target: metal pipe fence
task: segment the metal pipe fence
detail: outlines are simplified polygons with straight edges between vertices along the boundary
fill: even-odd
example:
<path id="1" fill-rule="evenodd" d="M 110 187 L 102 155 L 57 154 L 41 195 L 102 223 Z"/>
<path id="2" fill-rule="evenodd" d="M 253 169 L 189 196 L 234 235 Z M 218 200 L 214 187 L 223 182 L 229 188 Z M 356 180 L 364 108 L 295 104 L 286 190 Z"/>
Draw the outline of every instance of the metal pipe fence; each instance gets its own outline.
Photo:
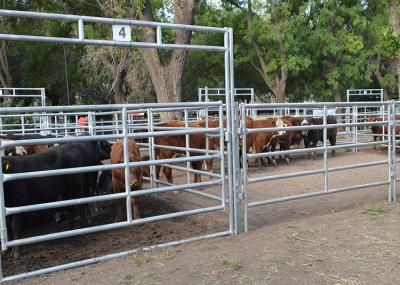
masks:
<path id="1" fill-rule="evenodd" d="M 345 102 L 341 103 L 269 104 L 240 104 L 241 121 L 240 128 L 242 151 L 242 177 L 239 196 L 242 197 L 244 230 L 249 230 L 248 212 L 250 208 L 258 206 L 285 202 L 310 197 L 384 185 L 388 186 L 388 201 L 395 201 L 396 153 L 396 131 L 395 108 L 399 102 L 389 101 L 391 102 Z M 276 197 L 263 200 L 257 200 L 249 201 L 249 185 L 254 183 L 269 182 L 276 180 L 294 178 L 309 175 L 322 175 L 322 191 L 289 195 L 281 197 Z M 278 174 L 270 174 L 266 172 L 258 176 L 249 175 L 249 163 L 254 159 L 268 159 L 273 157 L 315 153 L 323 153 L 322 166 L 316 169 L 303 171 Z M 290 132 L 301 131 L 304 139 L 305 132 L 322 133 L 322 145 L 308 148 L 292 148 L 271 152 L 268 148 L 259 153 L 248 153 L 247 150 L 254 147 L 248 144 L 251 135 L 253 143 L 257 138 L 258 133 L 276 135 L 281 131 Z M 297 108 L 301 110 L 321 110 L 317 117 L 305 111 L 303 117 L 301 113 L 292 117 L 306 119 L 313 117 L 321 118 L 321 124 L 296 126 L 252 128 L 246 127 L 246 114 L 248 110 L 256 109 L 258 114 L 263 112 L 271 114 L 277 113 L 286 114 L 282 112 L 276 112 L 276 110 L 284 110 L 290 108 Z M 376 166 L 387 165 L 388 178 L 381 181 L 331 188 L 328 177 L 330 173 Z M 383 146 L 388 149 L 388 159 L 333 167 L 328 165 L 330 151 L 337 150 L 359 149 L 379 145 Z M 378 120 L 363 120 L 358 117 L 357 110 L 366 106 L 372 106 L 379 109 L 379 113 L 363 113 L 363 116 L 378 117 Z M 329 130 L 336 130 L 338 137 L 343 135 L 343 141 L 334 145 L 328 145 Z M 337 112 L 330 116 L 338 118 L 335 123 L 328 122 L 328 110 L 333 108 L 347 110 L 346 113 Z M 368 129 L 372 127 L 382 128 L 381 134 L 374 134 Z M 269 119 L 283 118 L 283 115 L 274 117 L 270 115 L 263 117 Z M 381 141 L 371 141 L 374 135 L 380 136 Z M 338 132 L 341 130 L 352 129 L 352 132 Z M 361 128 L 367 131 L 360 135 Z"/>
<path id="2" fill-rule="evenodd" d="M 121 126 L 123 131 L 116 134 L 102 135 L 94 134 L 90 136 L 74 136 L 70 135 L 62 137 L 0 141 L 0 148 L 5 148 L 38 144 L 57 144 L 120 139 L 124 141 L 124 162 L 117 164 L 96 165 L 63 169 L 57 169 L 20 173 L 5 173 L 0 170 L 1 186 L 7 188 L 7 183 L 17 180 L 100 171 L 124 168 L 125 172 L 126 192 L 96 196 L 15 207 L 4 207 L 7 202 L 7 196 L 1 195 L 0 200 L 3 206 L 1 219 L 2 223 L 1 237 L 3 250 L 11 247 L 40 242 L 44 241 L 111 229 L 197 214 L 206 213 L 224 210 L 226 206 L 225 198 L 228 191 L 225 187 L 224 160 L 224 124 L 220 122 L 219 127 L 188 127 L 188 116 L 185 116 L 185 127 L 160 127 L 153 121 L 155 112 L 168 112 L 172 109 L 179 109 L 187 114 L 189 110 L 197 110 L 206 108 L 211 112 L 217 112 L 219 117 L 223 119 L 223 107 L 221 102 L 209 102 L 207 103 L 188 103 L 145 105 L 141 106 L 131 105 L 115 106 L 111 105 L 101 106 L 77 106 L 78 110 L 86 107 L 90 113 L 95 115 L 104 111 L 111 112 L 120 112 L 122 116 Z M 87 204 L 97 202 L 112 201 L 119 199 L 126 199 L 127 217 L 126 221 L 96 226 L 13 240 L 8 240 L 5 220 L 8 216 L 35 211 Z M 143 218 L 133 220 L 131 206 L 131 198 L 150 194 L 165 193 L 171 191 L 182 191 L 208 199 L 218 204 L 214 206 Z M 151 184 L 149 189 L 130 191 L 129 171 L 130 167 L 142 167 L 150 166 L 153 170 L 149 178 Z M 156 166 L 169 167 L 181 172 L 186 172 L 189 180 L 182 184 L 164 184 L 156 180 L 154 171 Z M 129 161 L 127 143 L 132 137 L 136 140 L 146 138 L 149 142 L 142 145 L 152 157 L 147 161 L 139 161 L 133 162 Z M 198 149 L 192 146 L 189 139 L 193 135 L 218 135 L 219 139 L 219 150 Z M 218 160 L 222 166 L 221 171 L 210 173 L 192 168 L 191 162 L 207 160 L 210 159 Z M 148 121 L 146 130 L 135 124 L 129 124 L 129 114 L 137 111 L 139 109 L 146 110 Z M 182 136 L 186 137 L 184 146 L 172 146 L 156 144 L 153 138 Z M 156 151 L 166 149 L 186 154 L 182 157 L 172 157 L 168 159 L 161 159 L 155 156 Z M 189 178 L 191 174 L 207 175 L 210 180 L 205 182 L 192 182 Z M 195 190 L 200 187 L 219 188 L 219 195 L 212 194 L 205 191 Z M 22 110 L 2 108 L 1 113 L 6 116 Z M 40 108 L 26 110 L 33 112 L 44 112 L 50 107 Z M 183 162 L 185 167 L 176 165 Z M 232 233 L 228 228 L 224 233 Z M 6 193 L 2 188 L 2 194 Z M 59 110 L 64 108 L 58 106 Z M 76 115 L 71 112 L 67 114 Z M 24 116 L 28 116 L 27 111 Z"/>

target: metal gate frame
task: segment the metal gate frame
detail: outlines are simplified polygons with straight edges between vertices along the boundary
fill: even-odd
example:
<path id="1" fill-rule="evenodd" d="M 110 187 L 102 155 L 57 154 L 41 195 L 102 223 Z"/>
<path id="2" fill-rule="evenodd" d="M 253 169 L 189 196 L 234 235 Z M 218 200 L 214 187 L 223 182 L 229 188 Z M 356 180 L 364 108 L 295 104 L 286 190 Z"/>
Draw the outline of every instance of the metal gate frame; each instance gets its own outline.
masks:
<path id="1" fill-rule="evenodd" d="M 262 104 L 240 104 L 241 116 L 241 125 L 240 129 L 242 144 L 242 163 L 243 167 L 242 171 L 241 192 L 243 211 L 244 231 L 248 231 L 248 208 L 300 199 L 371 187 L 386 185 L 388 186 L 388 202 L 396 202 L 396 136 L 395 129 L 396 125 L 395 114 L 395 106 L 400 106 L 400 102 L 390 101 L 386 102 L 376 102 L 372 104 L 370 102 L 330 103 L 310 103 Z M 311 148 L 293 149 L 285 151 L 280 151 L 251 154 L 246 153 L 247 139 L 247 134 L 253 134 L 259 132 L 310 130 L 313 129 L 323 129 L 323 135 L 324 141 L 322 147 Z M 287 107 L 300 108 L 323 108 L 323 124 L 319 125 L 266 128 L 246 128 L 246 110 L 251 109 L 282 109 Z M 274 175 L 264 176 L 253 178 L 248 178 L 248 160 L 252 158 L 262 158 L 290 154 L 309 153 L 316 151 L 323 151 L 323 168 L 321 169 Z M 309 175 L 324 174 L 324 184 L 323 191 L 312 192 L 252 202 L 248 203 L 248 184 L 253 183 Z M 331 172 L 377 165 L 381 165 L 386 163 L 388 167 L 388 179 L 384 181 L 355 185 L 332 189 L 329 189 L 328 182 L 328 173 Z M 344 148 L 355 148 L 360 147 L 381 145 L 386 144 L 388 148 L 388 156 L 386 160 L 355 164 L 328 168 L 328 150 L 332 150 Z M 360 107 L 364 105 L 371 105 L 379 107 L 383 105 L 387 110 L 387 115 L 386 120 L 362 123 L 356 122 L 340 124 L 327 124 L 327 111 L 328 107 L 341 107 L 356 106 Z M 352 127 L 356 128 L 360 126 L 383 126 L 388 128 L 388 136 L 382 136 L 382 141 L 374 142 L 361 142 L 357 141 L 347 144 L 332 146 L 328 146 L 327 141 L 327 131 L 329 128 Z"/>
<path id="2" fill-rule="evenodd" d="M 224 52 L 226 103 L 226 115 L 227 123 L 226 130 L 222 130 L 224 125 L 220 124 L 220 128 L 224 134 L 224 138 L 227 143 L 228 153 L 237 153 L 233 156 L 228 155 L 227 180 L 228 178 L 229 231 L 208 235 L 207 238 L 211 237 L 238 233 L 240 228 L 239 223 L 239 214 L 236 208 L 238 204 L 238 198 L 235 190 L 239 184 L 239 176 L 238 167 L 239 163 L 237 138 L 237 117 L 231 115 L 237 111 L 237 107 L 233 103 L 234 78 L 233 67 L 233 28 L 220 28 L 166 23 L 162 23 L 123 19 L 118 19 L 60 14 L 19 11 L 13 10 L 0 10 L 0 16 L 33 18 L 38 19 L 48 19 L 60 21 L 70 21 L 77 22 L 78 28 L 78 37 L 74 38 L 5 34 L 0 34 L 0 40 L 8 40 L 38 42 L 126 47 L 169 49 L 179 49 Z M 156 42 L 128 42 L 103 39 L 89 39 L 85 37 L 85 23 L 99 23 L 111 25 L 119 24 L 140 27 L 148 27 L 156 29 Z M 116 138 L 124 139 L 124 152 L 125 162 L 118 167 L 125 167 L 125 177 L 129 182 L 129 166 L 155 165 L 153 163 L 147 164 L 143 162 L 129 163 L 128 158 L 127 139 L 142 136 L 139 134 L 128 134 L 126 126 L 128 105 L 114 105 L 123 109 L 123 134 L 107 135 L 102 136 L 38 140 L 11 142 L 2 143 L 6 146 L 12 146 L 37 143 L 98 140 Z M 163 29 L 177 29 L 204 32 L 220 33 L 224 34 L 224 46 L 213 46 L 186 44 L 169 44 L 163 43 L 162 34 Z M 28 273 L 5 277 L 1 274 L 0 282 L 9 281 L 89 264 L 119 256 L 126 255 L 133 251 L 124 252 L 53 267 Z M 0 172 L 0 217 L 2 240 L 2 250 L 6 249 L 10 245 L 18 245 L 19 243 L 7 242 L 7 230 L 5 220 L 7 211 L 5 207 L 3 182 L 6 175 Z M 93 166 L 93 167 L 55 171 L 50 172 L 59 174 L 74 173 L 117 168 L 116 166 Z M 67 112 L 71 110 L 98 110 L 99 106 L 68 106 L 63 108 L 57 107 L 47 107 L 46 111 L 53 111 L 62 110 Z M 130 193 L 129 183 L 126 183 L 126 193 L 118 196 L 127 198 L 127 209 L 130 207 L 128 201 L 132 197 L 145 193 Z M 200 239 L 205 237 L 198 237 L 193 239 L 171 242 L 166 244 L 148 247 L 162 247 L 180 244 Z M 139 105 L 146 109 L 150 106 L 154 108 L 161 107 L 179 108 L 179 104 L 155 104 L 151 105 Z M 79 200 L 59 203 L 53 202 L 46 206 L 53 207 L 63 205 L 73 205 L 84 201 Z M 186 130 L 182 132 L 176 131 L 176 133 L 185 134 L 198 133 L 199 130 Z M 21 177 L 37 177 L 32 173 L 16 175 Z M 14 110 L 1 107 L 0 112 L 16 112 Z M 84 203 L 95 201 L 98 198 L 86 198 Z M 37 110 L 28 108 L 21 108 L 20 111 Z M 196 157 L 190 157 L 183 161 L 193 161 Z M 196 101 L 194 109 L 202 105 Z M 128 225 L 132 224 L 128 215 Z M 213 129 L 205 128 L 206 132 Z M 126 225 L 118 224 L 117 227 Z M 26 210 L 19 207 L 21 211 Z M 208 101 L 207 105 L 212 105 Z M 82 230 L 82 234 L 87 232 Z"/>

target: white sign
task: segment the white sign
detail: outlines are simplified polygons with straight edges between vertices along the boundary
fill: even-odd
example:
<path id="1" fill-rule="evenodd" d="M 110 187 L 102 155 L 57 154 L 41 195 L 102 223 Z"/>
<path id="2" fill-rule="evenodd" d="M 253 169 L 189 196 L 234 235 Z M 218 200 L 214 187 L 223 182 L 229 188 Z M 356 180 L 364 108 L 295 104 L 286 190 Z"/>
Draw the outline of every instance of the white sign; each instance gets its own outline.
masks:
<path id="1" fill-rule="evenodd" d="M 317 109 L 318 110 L 313 110 L 313 116 L 317 116 L 315 117 L 320 116 L 318 117 L 322 116 L 323 116 L 323 110 Z M 334 116 L 336 112 L 336 109 L 327 109 L 327 115 L 330 115 Z"/>
<path id="2" fill-rule="evenodd" d="M 113 40 L 116 41 L 126 41 L 130 42 L 131 40 L 131 27 L 128 25 L 113 25 Z"/>

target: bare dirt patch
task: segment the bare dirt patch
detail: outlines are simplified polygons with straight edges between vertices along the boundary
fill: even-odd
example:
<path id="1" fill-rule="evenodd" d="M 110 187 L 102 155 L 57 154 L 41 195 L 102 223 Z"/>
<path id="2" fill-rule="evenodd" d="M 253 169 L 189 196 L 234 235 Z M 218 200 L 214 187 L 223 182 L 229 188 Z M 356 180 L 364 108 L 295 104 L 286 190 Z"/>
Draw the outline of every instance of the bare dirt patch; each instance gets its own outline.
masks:
<path id="1" fill-rule="evenodd" d="M 306 219 L 295 219 L 290 222 L 271 225 L 237 236 L 203 241 L 167 249 L 142 252 L 127 257 L 73 270 L 47 275 L 20 282 L 25 285 L 42 284 L 217 284 L 361 284 L 397 284 L 400 277 L 398 270 L 400 259 L 400 250 L 398 245 L 400 241 L 400 205 L 379 203 L 364 207 L 359 207 L 348 210 L 310 217 Z"/>

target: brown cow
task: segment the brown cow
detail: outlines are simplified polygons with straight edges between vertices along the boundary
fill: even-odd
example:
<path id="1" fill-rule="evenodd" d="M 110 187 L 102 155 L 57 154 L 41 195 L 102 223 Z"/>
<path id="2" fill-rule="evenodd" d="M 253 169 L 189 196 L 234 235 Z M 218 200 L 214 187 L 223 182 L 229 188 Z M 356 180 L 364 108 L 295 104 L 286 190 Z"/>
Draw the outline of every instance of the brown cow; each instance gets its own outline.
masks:
<path id="1" fill-rule="evenodd" d="M 118 169 L 112 169 L 112 187 L 114 193 L 125 192 L 125 168 Z M 130 186 L 132 191 L 138 190 L 142 190 L 142 173 L 143 171 L 141 167 L 130 167 Z M 124 157 L 123 140 L 118 140 L 112 147 L 110 156 L 110 160 L 111 164 L 116 164 L 124 162 Z M 128 144 L 129 162 L 141 161 L 140 151 L 136 143 L 133 139 L 129 139 Z M 131 200 L 135 219 L 140 218 L 139 201 L 139 197 L 132 197 Z M 120 206 L 117 206 L 115 210 L 115 221 L 122 219 L 122 211 L 125 199 L 123 199 Z"/>
<path id="2" fill-rule="evenodd" d="M 46 151 L 50 148 L 48 147 L 54 146 L 51 144 L 40 144 L 36 145 L 30 145 L 20 146 L 10 147 L 5 149 L 5 155 L 10 156 L 12 156 L 29 155 Z M 0 137 L 1 140 L 21 140 L 34 139 L 53 138 L 53 136 L 43 136 L 35 134 L 27 135 L 19 135 L 10 134 L 3 136 L 2 134 Z"/>
<path id="3" fill-rule="evenodd" d="M 215 136 L 210 136 L 209 139 L 209 149 L 211 150 L 215 150 L 219 148 L 220 146 L 220 138 Z M 210 119 L 212 120 L 208 120 L 208 127 L 211 128 L 215 128 L 219 127 L 219 120 L 217 119 Z M 253 141 L 254 134 L 249 134 L 245 137 L 247 137 L 247 147 L 246 152 L 248 153 Z M 246 128 L 252 128 L 253 126 L 253 120 L 250 116 L 246 116 Z M 206 170 L 208 171 L 212 171 L 213 160 L 211 159 L 205 161 L 206 165 Z M 200 126 L 205 128 L 206 126 L 206 121 L 205 119 L 201 119 L 195 122 Z M 226 122 L 226 118 L 224 118 L 223 121 L 224 128 L 226 128 L 227 127 Z M 241 148 L 240 151 L 240 156 L 241 158 L 242 153 Z M 224 146 L 226 149 L 226 143 L 225 141 Z M 240 139 L 239 143 L 243 142 Z M 240 122 L 242 121 L 239 121 L 239 128 L 240 126 Z M 240 158 L 240 164 L 242 162 Z"/>
<path id="4" fill-rule="evenodd" d="M 275 139 L 276 139 L 280 136 L 285 135 L 286 132 L 282 131 L 277 132 L 273 131 L 271 132 L 258 132 L 253 134 L 250 140 L 252 141 L 252 152 L 255 153 L 268 152 L 271 148 L 271 143 L 273 144 Z M 252 128 L 266 128 L 283 127 L 283 121 L 280 119 L 266 118 L 268 119 L 254 119 Z M 264 164 L 262 158 L 257 159 L 259 168 Z M 273 164 L 276 165 L 276 160 L 272 157 L 271 159 Z"/>
<path id="5" fill-rule="evenodd" d="M 278 137 L 272 144 L 271 147 L 271 151 L 275 151 L 276 143 L 279 143 L 280 148 L 280 152 L 281 151 L 289 150 L 292 145 L 300 145 L 303 139 L 301 130 L 297 130 L 299 131 L 286 131 L 286 134 Z M 284 126 L 289 126 L 287 127 L 296 126 L 301 126 L 303 119 L 299 117 L 283 116 L 282 119 L 284 123 Z M 290 164 L 289 155 L 286 155 L 284 157 L 286 162 Z"/>
<path id="6" fill-rule="evenodd" d="M 383 134 L 387 135 L 387 126 L 379 125 L 375 125 L 373 126 L 369 126 L 373 135 L 374 142 L 383 140 Z M 367 121 L 370 122 L 380 122 L 382 121 L 382 117 L 369 117 Z M 396 125 L 395 130 L 396 140 L 400 133 L 400 125 Z M 395 120 L 400 120 L 400 115 L 396 115 L 395 118 Z M 376 144 L 374 147 L 375 151 L 377 149 Z M 387 116 L 383 119 L 387 120 Z"/>
<path id="7" fill-rule="evenodd" d="M 186 148 L 186 140 L 185 135 L 172 135 L 168 136 L 158 136 L 154 138 L 155 144 L 157 145 L 161 145 L 179 147 Z M 190 134 L 189 137 L 189 143 L 188 147 L 198 149 L 205 149 L 205 145 L 206 139 L 205 134 Z M 185 151 L 174 150 L 170 149 L 156 148 L 156 159 L 168 159 L 173 157 L 177 154 Z M 176 120 L 170 120 L 157 126 L 164 127 L 168 127 L 185 128 L 185 122 Z M 170 167 L 163 166 L 163 172 L 169 184 L 173 184 L 172 171 Z M 202 165 L 202 161 L 193 161 L 191 162 L 193 169 L 200 170 Z M 201 182 L 201 175 L 194 173 L 194 182 Z M 156 165 L 156 178 L 159 179 L 161 165 Z M 190 152 L 190 156 L 197 156 L 203 154 L 196 152 Z M 200 126 L 195 123 L 190 123 L 189 126 L 195 128 Z"/>

